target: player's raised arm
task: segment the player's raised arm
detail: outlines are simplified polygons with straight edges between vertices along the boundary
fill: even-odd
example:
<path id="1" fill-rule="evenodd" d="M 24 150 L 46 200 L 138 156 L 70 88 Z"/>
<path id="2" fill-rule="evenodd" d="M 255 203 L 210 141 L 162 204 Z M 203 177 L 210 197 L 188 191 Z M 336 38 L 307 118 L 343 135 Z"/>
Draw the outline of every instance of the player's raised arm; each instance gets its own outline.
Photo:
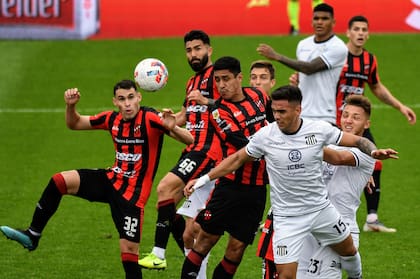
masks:
<path id="1" fill-rule="evenodd" d="M 91 129 L 91 125 L 89 120 L 89 116 L 83 116 L 78 113 L 76 109 L 76 105 L 79 100 L 81 95 L 77 88 L 72 88 L 66 90 L 64 94 L 64 98 L 66 105 L 66 123 L 67 127 L 73 130 L 82 130 Z"/>

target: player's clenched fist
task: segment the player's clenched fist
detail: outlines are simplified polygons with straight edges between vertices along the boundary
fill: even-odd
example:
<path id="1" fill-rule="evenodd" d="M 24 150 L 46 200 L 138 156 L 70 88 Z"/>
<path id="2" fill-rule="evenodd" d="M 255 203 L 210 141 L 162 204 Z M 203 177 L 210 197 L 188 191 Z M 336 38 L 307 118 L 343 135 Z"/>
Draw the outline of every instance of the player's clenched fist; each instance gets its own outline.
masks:
<path id="1" fill-rule="evenodd" d="M 64 94 L 64 99 L 66 103 L 67 104 L 72 105 L 70 104 L 75 104 L 79 101 L 80 97 L 80 93 L 78 90 L 78 88 L 69 88 L 71 89 L 67 89 Z"/>

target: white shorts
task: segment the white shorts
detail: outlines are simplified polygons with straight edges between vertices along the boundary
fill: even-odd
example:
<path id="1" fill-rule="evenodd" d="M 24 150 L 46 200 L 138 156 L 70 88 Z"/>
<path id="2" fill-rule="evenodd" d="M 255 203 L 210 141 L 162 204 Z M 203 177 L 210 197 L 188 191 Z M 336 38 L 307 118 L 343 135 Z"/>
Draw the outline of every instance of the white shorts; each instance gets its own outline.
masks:
<path id="1" fill-rule="evenodd" d="M 302 251 L 304 240 L 311 232 L 321 245 L 325 246 L 342 242 L 345 239 L 349 236 L 350 232 L 349 228 L 342 220 L 341 216 L 333 205 L 329 204 L 327 207 L 319 211 L 300 216 L 280 216 L 274 215 L 273 223 L 274 225 L 273 246 L 274 262 L 277 264 L 281 264 L 297 262 Z"/>
<path id="2" fill-rule="evenodd" d="M 196 190 L 186 199 L 185 200 L 183 204 L 177 211 L 178 214 L 188 217 L 193 218 L 195 218 L 200 211 L 205 208 L 206 204 L 211 193 L 215 186 L 215 180 L 207 183 L 207 184 L 200 188 Z"/>
<path id="3" fill-rule="evenodd" d="M 328 246 L 321 246 L 315 238 L 310 234 L 305 239 L 302 252 L 299 259 L 297 275 L 297 279 L 311 279 L 315 278 L 322 279 L 342 279 L 341 259 L 339 255 Z M 359 244 L 359 233 L 351 233 L 354 245 L 358 248 Z"/>

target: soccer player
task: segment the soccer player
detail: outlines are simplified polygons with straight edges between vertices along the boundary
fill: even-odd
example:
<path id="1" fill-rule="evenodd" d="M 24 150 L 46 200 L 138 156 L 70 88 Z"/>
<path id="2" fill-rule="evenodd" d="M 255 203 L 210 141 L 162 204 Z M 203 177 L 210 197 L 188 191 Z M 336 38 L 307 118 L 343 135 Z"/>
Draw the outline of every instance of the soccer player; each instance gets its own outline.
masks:
<path id="1" fill-rule="evenodd" d="M 270 182 L 270 198 L 274 219 L 273 253 L 279 278 L 296 278 L 297 265 L 303 241 L 311 232 L 323 246 L 328 245 L 340 255 L 342 266 L 348 273 L 349 278 L 361 278 L 362 272 L 360 256 L 352 240 L 348 226 L 343 221 L 340 215 L 329 199 L 326 187 L 322 178 L 321 164 L 322 166 L 323 147 L 329 144 L 358 147 L 362 152 L 371 156 L 376 159 L 397 158 L 397 152 L 391 149 L 377 149 L 375 145 L 367 139 L 350 133 L 344 132 L 324 121 L 317 121 L 301 118 L 302 103 L 302 95 L 298 87 L 288 85 L 278 88 L 271 94 L 272 110 L 276 121 L 262 128 L 251 137 L 247 145 L 225 159 L 207 174 L 195 181 L 189 182 L 185 188 L 184 192 L 191 191 L 212 180 L 234 172 L 244 164 L 264 158 Z"/>
<path id="2" fill-rule="evenodd" d="M 287 12 L 290 25 L 290 30 L 289 34 L 292 35 L 297 35 L 299 34 L 300 26 L 299 22 L 300 6 L 300 1 L 298 0 L 288 0 L 287 3 Z M 323 1 L 323 0 L 312 0 L 312 8 L 324 2 Z"/>
<path id="3" fill-rule="evenodd" d="M 110 133 L 114 143 L 115 151 L 115 161 L 112 167 L 104 169 L 80 169 L 60 172 L 53 175 L 37 203 L 30 226 L 25 230 L 18 230 L 5 226 L 1 226 L 0 230 L 9 238 L 18 242 L 25 248 L 31 251 L 36 249 L 42 233 L 49 220 L 57 210 L 63 195 L 73 195 L 87 200 L 108 203 L 114 223 L 119 233 L 122 264 L 127 278 L 142 278 L 141 270 L 138 264 L 138 256 L 140 237 L 144 215 L 144 208 L 149 197 L 154 177 L 157 169 L 163 141 L 163 136 L 166 132 L 172 137 L 184 143 L 189 144 L 193 141 L 192 135 L 185 129 L 176 126 L 176 117 L 165 110 L 160 115 L 153 109 L 140 106 L 141 94 L 137 91 L 135 82 L 128 80 L 122 80 L 115 85 L 113 103 L 120 111 L 106 111 L 94 116 L 80 115 L 75 108 L 81 96 L 78 88 L 72 88 L 65 91 L 64 98 L 66 105 L 66 125 L 73 130 L 84 130 L 103 129 Z"/>
<path id="4" fill-rule="evenodd" d="M 403 104 L 396 98 L 390 92 L 381 82 L 379 77 L 376 57 L 371 53 L 364 49 L 369 36 L 369 27 L 367 18 L 363 16 L 354 16 L 349 20 L 347 34 L 348 40 L 347 45 L 348 51 L 347 58 L 347 62 L 343 68 L 340 77 L 337 89 L 337 97 L 336 101 L 337 111 L 337 125 L 340 125 L 340 119 L 343 108 L 345 104 L 345 98 L 351 94 L 364 94 L 366 82 L 368 84 L 371 91 L 380 101 L 400 111 L 407 119 L 410 124 L 414 125 L 416 122 L 416 116 L 415 112 Z M 377 212 L 380 198 L 380 176 L 382 168 L 382 161 L 377 161 L 373 175 L 375 186 L 374 192 L 370 193 L 365 189 L 365 196 L 367 203 L 367 218 L 363 228 L 364 231 L 387 232 L 396 232 L 396 229 L 386 227 L 383 223 L 379 221 Z M 366 129 L 364 136 L 374 142 L 370 129 Z"/>
<path id="5" fill-rule="evenodd" d="M 181 275 L 183 279 L 196 277 L 202 261 L 212 248 L 218 241 L 225 231 L 230 234 L 224 257 L 214 270 L 212 278 L 233 278 L 246 248 L 253 240 L 264 211 L 266 196 L 266 186 L 268 179 L 265 169 L 265 160 L 257 160 L 245 164 L 234 173 L 227 173 L 216 182 L 216 186 L 204 210 L 199 213 L 196 220 L 201 226 L 196 242 L 184 262 Z M 218 59 L 214 65 L 214 74 L 216 83 L 222 99 L 217 100 L 214 108 L 211 112 L 212 117 L 211 122 L 221 138 L 227 155 L 231 154 L 246 145 L 251 135 L 267 124 L 267 115 L 272 112 L 266 108 L 269 103 L 269 96 L 263 91 L 253 87 L 241 87 L 243 77 L 239 60 L 233 57 L 226 56 Z M 210 181 L 204 181 L 203 186 Z"/>
<path id="6" fill-rule="evenodd" d="M 185 100 L 181 111 L 177 113 L 177 123 L 180 127 L 185 124 L 187 129 L 191 132 L 195 141 L 184 149 L 179 160 L 172 170 L 166 174 L 157 186 L 158 202 L 158 215 L 156 225 L 154 246 L 151 253 L 139 261 L 140 266 L 151 269 L 162 269 L 167 267 L 165 253 L 168 241 L 176 216 L 176 206 L 183 197 L 183 188 L 190 179 L 198 177 L 213 168 L 222 157 L 222 152 L 219 139 L 216 134 L 214 129 L 209 123 L 209 108 L 219 96 L 214 79 L 213 67 L 211 59 L 212 49 L 209 36 L 201 30 L 192 30 L 183 37 L 188 63 L 196 74 L 187 81 Z M 186 249 L 192 248 L 196 229 L 193 218 L 187 218 L 184 234 L 184 245 Z M 191 215 L 196 214 L 201 205 L 196 205 L 189 203 Z M 200 200 L 206 202 L 206 196 Z M 201 193 L 204 197 L 207 193 Z M 186 215 L 190 214 L 181 211 Z"/>
<path id="7" fill-rule="evenodd" d="M 276 82 L 275 77 L 275 69 L 271 62 L 262 60 L 257 60 L 252 63 L 250 69 L 250 87 L 260 87 L 268 94 L 270 93 L 272 88 L 274 87 Z"/>
<path id="8" fill-rule="evenodd" d="M 336 123 L 336 88 L 340 73 L 345 61 L 347 53 L 347 49 L 343 41 L 334 35 L 333 28 L 335 24 L 334 13 L 333 7 L 324 3 L 314 7 L 312 22 L 315 34 L 300 41 L 297 47 L 297 59 L 292 59 L 276 52 L 271 46 L 264 44 L 260 44 L 257 49 L 259 53 L 269 59 L 277 61 L 299 72 L 298 76 L 299 80 L 299 87 L 304 97 L 302 105 L 302 117 L 317 120 L 324 120 L 331 123 Z"/>
<path id="9" fill-rule="evenodd" d="M 350 230 L 354 244 L 358 249 L 360 232 L 356 218 L 356 213 L 360 203 L 360 197 L 370 178 L 376 161 L 356 148 L 329 146 L 324 149 L 323 178 L 328 188 L 328 195 L 332 203 L 337 209 Z M 341 262 L 340 256 L 327 246 L 321 246 L 313 236 L 309 235 L 305 240 L 302 252 L 299 259 L 297 278 L 302 279 L 317 278 L 342 279 Z M 340 120 L 343 131 L 359 136 L 363 136 L 364 131 L 370 126 L 370 120 L 371 106 L 370 102 L 366 97 L 358 95 L 353 95 L 346 98 L 346 104 Z"/>

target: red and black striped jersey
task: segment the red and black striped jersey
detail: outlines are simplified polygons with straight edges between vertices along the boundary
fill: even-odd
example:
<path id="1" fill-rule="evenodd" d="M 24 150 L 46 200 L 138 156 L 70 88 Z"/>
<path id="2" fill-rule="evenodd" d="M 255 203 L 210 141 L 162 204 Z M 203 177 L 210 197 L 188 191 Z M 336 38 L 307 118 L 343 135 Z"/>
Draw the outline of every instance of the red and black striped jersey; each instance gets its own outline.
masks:
<path id="1" fill-rule="evenodd" d="M 224 145 L 224 156 L 226 157 L 234 153 L 246 145 L 250 136 L 251 136 L 261 128 L 268 124 L 267 117 L 267 107 L 269 104 L 269 97 L 257 88 L 247 87 L 242 87 L 245 99 L 239 102 L 230 102 L 220 98 L 216 103 L 215 107 L 211 113 L 212 115 L 211 122 Z M 257 160 L 255 161 L 246 163 L 240 168 L 233 173 L 227 175 L 224 177 L 238 184 L 263 186 L 268 183 L 268 179 L 265 167 L 265 160 Z"/>
<path id="2" fill-rule="evenodd" d="M 214 160 L 220 160 L 222 152 L 220 145 L 220 141 L 216 135 L 213 127 L 209 123 L 210 114 L 208 105 L 200 105 L 193 101 L 189 101 L 187 97 L 186 97 L 183 105 L 186 110 L 186 129 L 191 132 L 194 138 L 194 143 L 186 147 L 184 152 L 197 151 L 202 152 Z M 218 99 L 220 95 L 217 89 L 214 79 L 214 75 L 213 66 L 210 66 L 189 79 L 186 88 L 186 96 L 193 90 L 198 89 L 203 96 L 214 100 Z"/>
<path id="3" fill-rule="evenodd" d="M 366 83 L 373 85 L 379 83 L 379 76 L 377 70 L 377 61 L 375 56 L 367 51 L 365 49 L 361 55 L 354 55 L 348 52 L 347 60 L 341 72 L 337 88 L 336 99 L 337 116 L 336 121 L 338 126 L 340 126 L 340 120 L 346 97 L 351 94 L 358 94 L 363 95 L 364 93 Z"/>
<path id="4" fill-rule="evenodd" d="M 144 207 L 149 197 L 159 161 L 162 147 L 164 133 L 168 132 L 164 127 L 160 118 L 154 109 L 146 107 L 141 107 L 137 115 L 133 119 L 126 121 L 122 119 L 121 113 L 113 111 L 107 111 L 90 117 L 91 128 L 98 129 L 108 130 L 112 137 L 115 149 L 115 158 L 114 165 L 107 170 L 107 175 L 116 190 L 125 199 L 131 203 L 140 207 Z"/>

